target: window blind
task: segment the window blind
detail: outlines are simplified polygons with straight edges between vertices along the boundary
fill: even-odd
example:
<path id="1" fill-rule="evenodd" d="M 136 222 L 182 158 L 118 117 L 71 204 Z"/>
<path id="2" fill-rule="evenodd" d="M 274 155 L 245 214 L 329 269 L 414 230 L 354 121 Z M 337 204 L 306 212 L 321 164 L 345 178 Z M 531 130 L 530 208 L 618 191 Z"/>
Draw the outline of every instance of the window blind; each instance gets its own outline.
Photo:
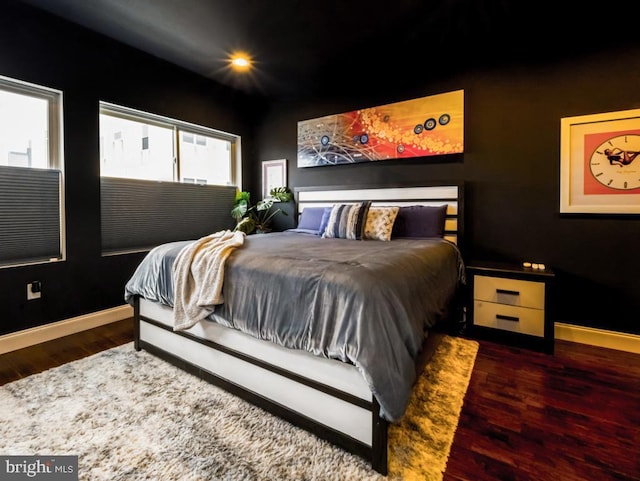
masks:
<path id="1" fill-rule="evenodd" d="M 103 255 L 126 251 L 147 250 L 163 243 L 175 241 L 196 239 L 224 229 L 233 229 L 235 223 L 230 213 L 234 205 L 236 186 L 201 185 L 108 177 L 101 177 L 101 209 L 102 249 Z"/>
<path id="2" fill-rule="evenodd" d="M 11 265 L 45 261 L 53 258 L 62 259 L 62 252 L 60 206 L 60 193 L 61 171 L 53 169 L 40 169 L 4 166 L 0 166 L 0 265 Z"/>

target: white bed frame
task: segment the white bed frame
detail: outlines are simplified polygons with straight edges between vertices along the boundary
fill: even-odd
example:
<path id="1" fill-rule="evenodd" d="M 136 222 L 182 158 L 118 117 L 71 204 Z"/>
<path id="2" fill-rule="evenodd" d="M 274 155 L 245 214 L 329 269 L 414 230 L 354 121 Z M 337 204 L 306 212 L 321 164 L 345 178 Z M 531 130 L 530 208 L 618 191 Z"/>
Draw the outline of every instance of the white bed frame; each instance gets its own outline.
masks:
<path id="1" fill-rule="evenodd" d="M 387 475 L 387 422 L 379 415 L 379 406 L 360 372 L 351 364 L 314 356 L 304 351 L 291 350 L 208 321 L 201 322 L 186 331 L 172 331 L 173 316 L 171 308 L 142 298 L 136 298 L 134 303 L 135 345 L 136 350 L 144 349 L 278 416 L 370 461 L 374 470 Z M 365 188 L 344 187 L 296 189 L 298 210 L 308 207 L 371 200 L 373 205 L 437 205 L 448 204 L 445 237 L 453 242 L 459 243 L 462 231 L 461 227 L 463 190 L 461 184 L 411 187 Z M 429 336 L 417 367 L 420 371 L 435 350 L 441 336 Z"/>

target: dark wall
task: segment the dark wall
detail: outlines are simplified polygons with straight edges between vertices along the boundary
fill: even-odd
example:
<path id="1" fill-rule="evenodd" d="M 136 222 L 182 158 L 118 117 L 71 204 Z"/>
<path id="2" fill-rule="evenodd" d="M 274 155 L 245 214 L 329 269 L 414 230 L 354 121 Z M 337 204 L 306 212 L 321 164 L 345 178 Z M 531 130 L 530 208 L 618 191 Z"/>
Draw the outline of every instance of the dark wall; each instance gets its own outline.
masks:
<path id="1" fill-rule="evenodd" d="M 260 102 L 19 3 L 5 1 L 0 19 L 0 75 L 60 89 L 64 94 L 64 142 L 67 262 L 0 269 L 0 334 L 123 304 L 123 286 L 141 259 L 143 254 L 104 257 L 100 256 L 100 221 L 98 101 L 107 101 L 242 135 L 244 187 L 260 195 L 261 160 L 289 159 L 289 186 L 356 184 L 386 185 L 407 182 L 464 180 L 466 200 L 465 210 L 466 258 L 544 262 L 558 273 L 551 312 L 554 320 L 640 334 L 640 266 L 635 247 L 640 236 L 640 216 L 559 215 L 559 168 L 560 118 L 640 107 L 640 44 L 611 46 L 597 52 L 559 51 L 548 61 L 537 51 L 537 59 L 526 60 L 510 49 L 507 62 L 492 58 L 491 68 L 483 68 L 475 50 L 473 62 L 453 61 L 438 65 L 416 62 L 418 72 L 397 68 L 397 82 L 388 74 L 378 83 L 374 74 L 360 75 L 348 85 L 361 85 L 307 99 L 274 103 L 264 117 Z M 340 166 L 296 169 L 297 121 L 459 89 L 465 89 L 465 153 L 461 155 Z M 26 284 L 33 280 L 43 281 L 43 299 L 26 302 Z M 256 132 L 252 124 L 257 118 L 260 123 Z M 464 70 L 460 64 L 475 65 Z"/>
<path id="2" fill-rule="evenodd" d="M 12 331 L 76 316 L 124 304 L 124 285 L 144 254 L 137 254 L 102 257 L 100 242 L 99 128 L 98 117 L 98 102 L 102 100 L 210 127 L 242 136 L 243 160 L 246 181 L 251 181 L 251 169 L 247 167 L 252 149 L 252 131 L 243 118 L 260 107 L 257 101 L 151 57 L 22 4 L 4 1 L 0 23 L 0 75 L 62 90 L 64 105 L 64 159 L 67 262 L 0 269 L 0 333 Z M 43 294 L 40 300 L 26 301 L 26 284 L 34 279 L 42 282 Z"/>
<path id="3" fill-rule="evenodd" d="M 502 64 L 453 72 L 440 71 L 416 88 L 396 88 L 393 83 L 379 84 L 380 93 L 363 96 L 354 90 L 305 101 L 288 101 L 273 105 L 258 134 L 258 153 L 261 160 L 288 158 L 289 187 L 369 183 L 374 186 L 425 181 L 465 181 L 465 255 L 467 260 L 476 259 L 521 262 L 525 260 L 544 263 L 555 271 L 557 276 L 550 312 L 556 321 L 640 334 L 640 258 L 636 253 L 636 245 L 640 239 L 640 216 L 567 215 L 559 213 L 560 119 L 564 117 L 640 108 L 640 44 L 623 46 L 612 46 L 600 51 L 573 53 L 568 57 L 546 61 L 510 58 Z M 461 155 L 298 169 L 296 165 L 297 121 L 450 91 L 465 90 L 465 153 Z M 260 166 L 255 164 L 253 190 L 259 192 Z M 407 77 L 421 72 L 397 72 L 405 84 Z M 363 83 L 376 81 L 360 77 Z"/>

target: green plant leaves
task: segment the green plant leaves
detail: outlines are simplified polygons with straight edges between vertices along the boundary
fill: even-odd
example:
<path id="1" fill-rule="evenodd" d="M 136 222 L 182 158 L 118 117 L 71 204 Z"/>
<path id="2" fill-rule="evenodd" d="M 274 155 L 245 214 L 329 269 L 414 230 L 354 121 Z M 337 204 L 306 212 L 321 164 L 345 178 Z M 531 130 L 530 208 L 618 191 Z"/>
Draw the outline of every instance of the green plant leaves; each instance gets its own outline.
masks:
<path id="1" fill-rule="evenodd" d="M 244 232 L 248 234 L 252 233 L 255 229 L 255 224 L 254 220 L 250 217 L 245 217 L 245 218 L 239 221 L 234 230 L 235 231 L 239 231 Z"/>
<path id="2" fill-rule="evenodd" d="M 293 198 L 293 194 L 289 188 L 285 186 L 281 187 L 277 187 L 270 190 L 270 196 L 276 200 L 283 202 L 290 202 Z"/>
<path id="3" fill-rule="evenodd" d="M 232 217 L 237 221 L 238 221 L 244 217 L 250 209 L 249 205 L 248 194 L 247 199 L 241 198 L 238 201 L 238 197 L 236 195 L 236 203 L 231 212 Z"/>
<path id="4" fill-rule="evenodd" d="M 289 215 L 279 208 L 272 210 L 276 197 L 258 201 L 255 205 L 251 205 L 249 193 L 244 191 L 237 191 L 235 198 L 235 204 L 231 212 L 232 217 L 236 220 L 237 224 L 234 230 L 239 231 L 249 234 L 255 230 L 259 232 L 270 232 L 269 225 L 272 219 L 276 214 L 281 213 L 284 215 Z M 288 192 L 288 187 L 278 189 L 286 189 Z"/>

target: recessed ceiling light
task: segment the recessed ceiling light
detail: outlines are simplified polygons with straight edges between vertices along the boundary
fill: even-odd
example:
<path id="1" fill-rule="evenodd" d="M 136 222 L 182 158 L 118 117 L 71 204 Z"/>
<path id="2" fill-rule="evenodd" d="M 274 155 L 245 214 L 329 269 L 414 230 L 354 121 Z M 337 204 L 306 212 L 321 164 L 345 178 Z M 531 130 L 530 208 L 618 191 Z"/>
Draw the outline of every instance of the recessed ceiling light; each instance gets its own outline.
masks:
<path id="1" fill-rule="evenodd" d="M 230 63 L 232 68 L 236 71 L 248 71 L 251 67 L 251 58 L 247 54 L 243 53 L 234 53 L 230 58 Z"/>

